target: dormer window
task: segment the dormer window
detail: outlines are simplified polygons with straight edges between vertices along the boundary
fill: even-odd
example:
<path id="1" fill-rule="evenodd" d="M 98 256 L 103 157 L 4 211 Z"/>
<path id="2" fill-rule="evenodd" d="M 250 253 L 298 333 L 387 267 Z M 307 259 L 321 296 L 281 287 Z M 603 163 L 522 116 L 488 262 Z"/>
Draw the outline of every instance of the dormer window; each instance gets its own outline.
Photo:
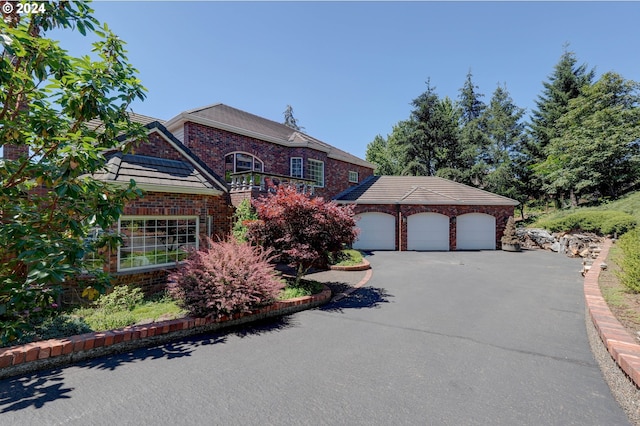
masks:
<path id="1" fill-rule="evenodd" d="M 264 165 L 262 161 L 256 157 L 250 154 L 242 152 L 234 152 L 225 156 L 225 171 L 231 173 L 252 171 L 259 172 L 264 172 Z"/>

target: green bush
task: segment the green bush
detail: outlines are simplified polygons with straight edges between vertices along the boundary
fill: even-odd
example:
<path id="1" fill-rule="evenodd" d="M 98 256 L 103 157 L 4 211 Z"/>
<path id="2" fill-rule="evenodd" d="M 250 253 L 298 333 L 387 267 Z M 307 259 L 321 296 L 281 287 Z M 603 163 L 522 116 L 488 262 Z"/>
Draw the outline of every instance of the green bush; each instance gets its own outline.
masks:
<path id="1" fill-rule="evenodd" d="M 233 216 L 234 222 L 232 233 L 237 240 L 241 242 L 246 242 L 248 229 L 247 222 L 259 219 L 249 200 L 245 198 L 237 207 Z"/>
<path id="2" fill-rule="evenodd" d="M 143 302 L 144 298 L 144 295 L 141 289 L 136 287 L 130 287 L 126 285 L 121 285 L 113 288 L 113 290 L 108 294 L 100 296 L 96 302 L 97 307 L 107 312 L 128 311 L 133 310 L 135 306 Z"/>
<path id="3" fill-rule="evenodd" d="M 624 254 L 620 263 L 621 271 L 617 274 L 622 283 L 631 291 L 635 293 L 640 293 L 640 229 L 634 229 L 621 237 L 618 244 Z"/>
<path id="4" fill-rule="evenodd" d="M 536 225 L 554 232 L 577 230 L 599 233 L 604 235 L 611 234 L 622 235 L 635 227 L 637 223 L 636 219 L 632 216 L 626 213 L 618 211 L 602 211 L 588 210 L 586 211 L 579 211 L 554 219 L 545 219 L 538 221 Z"/>
<path id="5" fill-rule="evenodd" d="M 331 255 L 329 263 L 332 265 L 347 266 L 359 265 L 363 263 L 363 257 L 361 252 L 357 250 L 353 249 L 345 249 Z"/>

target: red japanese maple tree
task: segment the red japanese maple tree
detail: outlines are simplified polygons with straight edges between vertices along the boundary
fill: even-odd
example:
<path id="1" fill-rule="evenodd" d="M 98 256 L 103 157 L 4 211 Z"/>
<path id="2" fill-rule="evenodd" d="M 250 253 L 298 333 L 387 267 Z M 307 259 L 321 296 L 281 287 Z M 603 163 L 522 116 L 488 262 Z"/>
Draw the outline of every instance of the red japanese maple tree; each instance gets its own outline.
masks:
<path id="1" fill-rule="evenodd" d="M 263 198 L 254 200 L 253 203 L 259 219 L 249 224 L 248 236 L 253 241 L 270 248 L 297 271 L 296 284 L 308 270 L 314 264 L 328 264 L 330 254 L 340 251 L 347 244 L 352 244 L 358 235 L 352 206 L 339 206 L 335 202 L 327 201 L 320 197 L 312 197 L 296 191 L 294 187 L 282 186 L 275 192 Z"/>

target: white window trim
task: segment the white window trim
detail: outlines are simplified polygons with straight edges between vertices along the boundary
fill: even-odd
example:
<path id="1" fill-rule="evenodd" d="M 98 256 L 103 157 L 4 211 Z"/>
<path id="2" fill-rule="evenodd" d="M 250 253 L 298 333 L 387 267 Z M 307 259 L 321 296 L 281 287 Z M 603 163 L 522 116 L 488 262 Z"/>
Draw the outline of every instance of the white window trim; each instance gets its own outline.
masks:
<path id="1" fill-rule="evenodd" d="M 325 186 L 325 177 L 324 162 L 320 160 L 312 159 L 307 159 L 309 166 L 308 168 L 310 172 L 312 170 L 314 169 L 310 166 L 310 163 L 319 163 L 321 166 L 320 170 L 322 174 L 322 180 L 321 178 L 322 183 L 323 184 L 319 185 L 317 183 L 313 183 L 315 187 L 324 188 Z M 310 174 L 308 178 L 315 181 L 314 176 L 313 178 Z"/>
<path id="2" fill-rule="evenodd" d="M 118 233 L 121 234 L 121 222 L 124 220 L 185 220 L 195 219 L 196 234 L 195 249 L 198 250 L 200 237 L 199 232 L 199 216 L 184 216 L 176 215 L 178 216 L 148 215 L 128 215 L 126 216 L 121 216 L 118 220 Z M 162 269 L 168 267 L 175 266 L 177 262 L 171 262 L 160 264 L 154 264 L 122 268 L 121 265 L 121 245 L 119 245 L 117 249 L 117 272 L 132 272 L 142 270 Z"/>
<path id="3" fill-rule="evenodd" d="M 304 162 L 303 157 L 291 157 L 290 160 L 290 176 L 295 177 L 304 178 Z M 294 176 L 293 173 L 293 161 L 295 160 L 300 160 L 300 176 Z"/>
<path id="4" fill-rule="evenodd" d="M 359 179 L 359 175 L 357 171 L 349 171 L 348 180 L 351 183 L 358 183 Z M 352 179 L 352 175 L 353 177 L 355 174 L 355 180 Z"/>

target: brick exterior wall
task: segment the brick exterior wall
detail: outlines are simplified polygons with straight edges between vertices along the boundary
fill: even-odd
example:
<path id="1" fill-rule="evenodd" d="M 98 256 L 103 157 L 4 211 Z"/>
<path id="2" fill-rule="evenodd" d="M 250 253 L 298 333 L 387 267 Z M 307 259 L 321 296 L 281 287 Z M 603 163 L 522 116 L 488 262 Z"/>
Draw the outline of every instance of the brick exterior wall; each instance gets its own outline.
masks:
<path id="1" fill-rule="evenodd" d="M 401 251 L 407 250 L 407 221 L 403 220 L 399 228 L 398 223 L 399 217 L 406 219 L 413 214 L 430 212 L 442 214 L 449 217 L 450 221 L 449 232 L 449 242 L 450 250 L 456 250 L 456 218 L 461 215 L 471 213 L 481 213 L 488 214 L 496 218 L 496 249 L 501 247 L 500 240 L 502 236 L 509 216 L 513 216 L 514 212 L 514 206 L 450 205 L 400 205 L 392 204 L 370 205 L 359 204 L 355 207 L 354 212 L 357 214 L 368 212 L 373 212 L 386 213 L 395 217 L 396 247 L 396 251 L 399 246 Z M 397 230 L 401 229 L 400 236 Z"/>
<path id="2" fill-rule="evenodd" d="M 9 144 L 2 145 L 3 151 L 3 158 L 7 160 L 16 160 L 20 158 L 20 157 L 24 157 L 28 156 L 29 150 L 28 146 L 24 145 L 17 146 Z"/>
<path id="3" fill-rule="evenodd" d="M 185 122 L 184 127 L 184 144 L 190 149 L 216 173 L 221 176 L 225 176 L 225 155 L 235 152 L 243 152 L 253 155 L 264 163 L 264 172 L 282 175 L 290 175 L 290 158 L 295 157 L 303 157 L 305 178 L 309 178 L 307 163 L 308 159 L 323 161 L 324 165 L 325 184 L 324 188 L 316 188 L 316 195 L 329 199 L 350 187 L 357 184 L 348 182 L 349 171 L 358 172 L 360 182 L 373 174 L 373 169 L 327 157 L 327 153 L 304 147 L 296 148 L 287 147 L 247 136 L 241 135 L 191 122 Z"/>
<path id="4" fill-rule="evenodd" d="M 161 136 L 155 132 L 149 133 L 148 141 L 136 143 L 130 153 L 140 155 L 162 158 L 170 160 L 184 161 L 185 159 L 180 153 Z"/>
<path id="5" fill-rule="evenodd" d="M 228 196 L 214 196 L 187 194 L 153 193 L 148 193 L 142 198 L 129 203 L 125 208 L 123 216 L 197 216 L 199 220 L 199 234 L 201 238 L 206 235 L 215 240 L 226 237 L 230 233 L 233 210 L 230 206 Z M 108 271 L 115 274 L 116 284 L 130 284 L 134 283 L 149 293 L 163 288 L 166 283 L 166 275 L 171 268 L 164 268 L 146 271 L 117 272 L 117 249 L 111 249 L 108 255 Z M 211 236 L 207 234 L 208 215 L 212 217 Z"/>

